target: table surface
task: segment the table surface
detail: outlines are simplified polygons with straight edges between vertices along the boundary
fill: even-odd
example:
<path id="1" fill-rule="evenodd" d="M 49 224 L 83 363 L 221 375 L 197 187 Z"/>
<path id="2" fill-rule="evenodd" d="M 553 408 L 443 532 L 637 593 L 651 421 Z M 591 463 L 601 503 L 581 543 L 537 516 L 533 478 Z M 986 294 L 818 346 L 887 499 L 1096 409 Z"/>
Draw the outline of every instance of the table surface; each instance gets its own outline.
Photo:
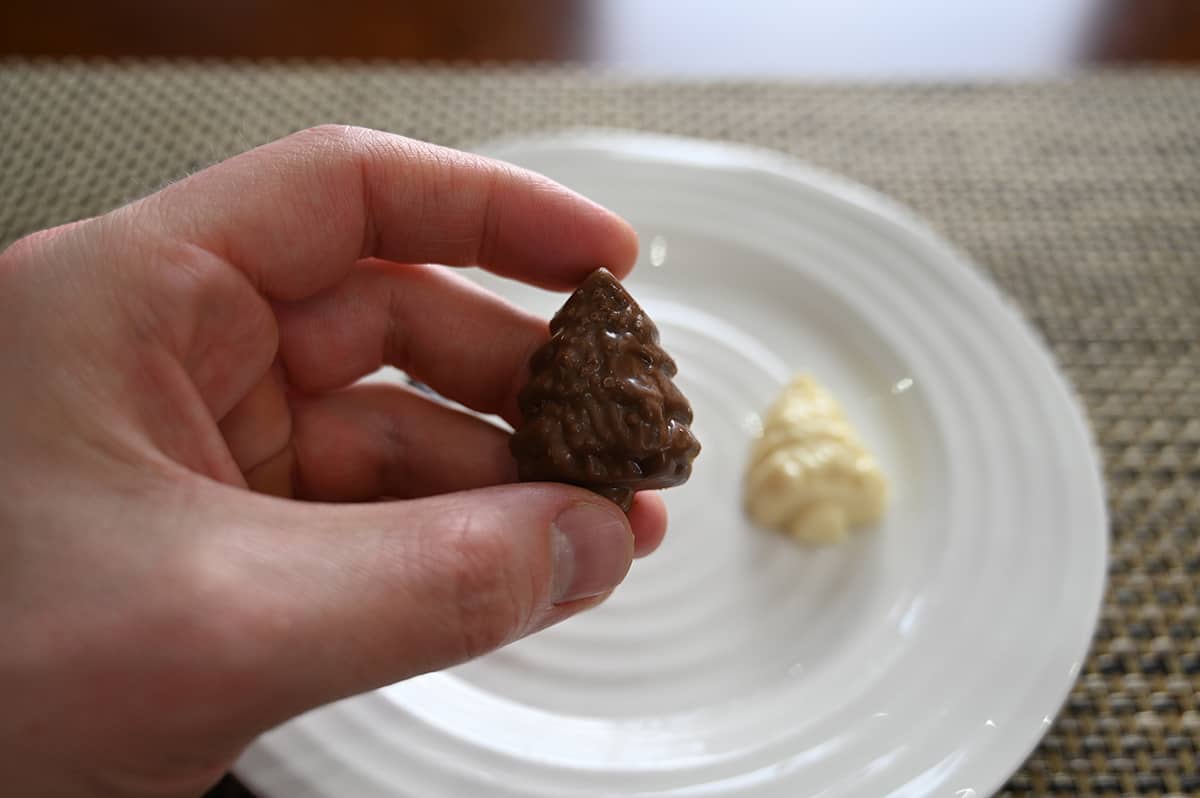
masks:
<path id="1" fill-rule="evenodd" d="M 732 140 L 772 147 L 857 179 L 906 202 L 971 255 L 1015 301 L 1043 336 L 1086 404 L 1106 465 L 1113 542 L 1109 583 L 1092 652 L 1063 710 L 1041 745 L 1009 783 L 1006 794 L 1200 794 L 1200 295 L 1200 71 L 1102 72 L 1048 82 L 975 85 L 837 85 L 784 82 L 665 82 L 570 70 L 458 70 L 360 66 L 135 64 L 120 66 L 32 64 L 11 61 L 0 66 L 0 246 L 27 232 L 104 210 L 225 156 L 308 125 L 330 121 L 368 125 L 450 145 L 467 146 L 497 135 L 568 126 L 611 126 Z M 212 795 L 242 795 L 230 781 Z"/>

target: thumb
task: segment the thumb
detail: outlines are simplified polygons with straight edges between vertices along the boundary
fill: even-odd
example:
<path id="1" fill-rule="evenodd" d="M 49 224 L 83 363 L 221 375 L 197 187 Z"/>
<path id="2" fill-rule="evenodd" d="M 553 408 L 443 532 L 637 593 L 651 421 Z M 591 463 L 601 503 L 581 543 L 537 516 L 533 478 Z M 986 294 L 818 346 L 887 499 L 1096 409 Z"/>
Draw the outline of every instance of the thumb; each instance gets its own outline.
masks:
<path id="1" fill-rule="evenodd" d="M 633 554 L 634 540 L 628 519 L 614 504 L 582 489 L 559 485 L 506 485 L 410 501 L 347 506 L 302 504 L 256 496 L 254 535 L 242 535 L 237 556 L 250 570 L 239 589 L 235 619 L 245 623 L 257 668 L 271 674 L 264 688 L 274 694 L 274 722 L 309 707 L 473 658 L 596 604 L 626 576 Z M 246 530 L 244 514 L 237 525 Z"/>

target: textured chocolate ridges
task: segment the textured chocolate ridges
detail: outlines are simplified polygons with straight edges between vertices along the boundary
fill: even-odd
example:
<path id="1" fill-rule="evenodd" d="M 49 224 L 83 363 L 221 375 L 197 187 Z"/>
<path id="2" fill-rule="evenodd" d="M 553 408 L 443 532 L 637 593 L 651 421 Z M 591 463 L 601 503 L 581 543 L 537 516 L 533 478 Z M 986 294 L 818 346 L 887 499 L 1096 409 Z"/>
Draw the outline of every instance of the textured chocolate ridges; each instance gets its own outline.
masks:
<path id="1" fill-rule="evenodd" d="M 673 359 L 660 347 L 658 329 L 618 281 L 606 269 L 598 269 L 571 296 L 550 322 L 551 340 L 531 356 L 531 378 L 518 397 L 524 422 L 511 439 L 511 450 L 517 460 L 522 481 L 557 481 L 579 485 L 598 492 L 628 510 L 635 490 L 667 488 L 687 481 L 700 446 L 690 430 L 692 408 L 672 380 L 678 370 Z"/>

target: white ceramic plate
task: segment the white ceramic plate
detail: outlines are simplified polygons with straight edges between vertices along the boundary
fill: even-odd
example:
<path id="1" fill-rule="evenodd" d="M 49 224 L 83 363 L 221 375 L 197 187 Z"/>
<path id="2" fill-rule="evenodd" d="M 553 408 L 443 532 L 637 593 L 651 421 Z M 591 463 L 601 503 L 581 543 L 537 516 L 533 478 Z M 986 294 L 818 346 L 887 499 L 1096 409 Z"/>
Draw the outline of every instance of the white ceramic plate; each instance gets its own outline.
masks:
<path id="1" fill-rule="evenodd" d="M 654 318 L 679 365 L 679 383 L 695 405 L 696 432 L 705 447 L 690 484 L 665 494 L 671 513 L 670 534 L 658 554 L 637 563 L 623 587 L 602 608 L 486 658 L 320 709 L 266 734 L 241 759 L 236 772 L 264 796 L 544 797 L 641 796 L 985 796 L 998 789 L 1047 729 L 1078 672 L 1096 619 L 1105 571 L 1107 528 L 1099 467 L 1081 411 L 1047 353 L 1018 315 L 966 260 L 905 211 L 868 190 L 774 154 L 714 143 L 623 133 L 583 132 L 496 144 L 486 152 L 542 172 L 624 214 L 640 231 L 643 253 L 628 285 Z M 809 549 L 747 523 L 740 509 L 741 470 L 759 415 L 793 371 L 811 371 L 839 396 L 891 479 L 893 500 L 884 521 L 837 548 Z M 479 274 L 494 289 L 549 316 L 563 298 Z"/>

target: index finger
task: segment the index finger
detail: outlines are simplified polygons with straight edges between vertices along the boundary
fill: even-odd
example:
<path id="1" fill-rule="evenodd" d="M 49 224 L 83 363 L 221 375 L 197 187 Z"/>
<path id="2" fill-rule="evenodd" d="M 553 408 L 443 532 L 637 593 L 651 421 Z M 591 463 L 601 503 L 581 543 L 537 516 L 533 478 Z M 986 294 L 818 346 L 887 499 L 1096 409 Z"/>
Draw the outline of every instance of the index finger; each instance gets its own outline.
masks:
<path id="1" fill-rule="evenodd" d="M 335 284 L 360 258 L 373 257 L 402 262 L 436 262 L 448 265 L 480 265 L 499 274 L 549 288 L 574 288 L 594 269 L 604 265 L 621 277 L 631 269 L 638 249 L 634 230 L 616 215 L 545 177 L 501 162 L 373 130 L 338 126 L 324 126 L 306 130 L 227 160 L 167 188 L 138 204 L 168 236 L 208 250 L 241 269 L 262 293 L 274 299 L 295 301 Z"/>

